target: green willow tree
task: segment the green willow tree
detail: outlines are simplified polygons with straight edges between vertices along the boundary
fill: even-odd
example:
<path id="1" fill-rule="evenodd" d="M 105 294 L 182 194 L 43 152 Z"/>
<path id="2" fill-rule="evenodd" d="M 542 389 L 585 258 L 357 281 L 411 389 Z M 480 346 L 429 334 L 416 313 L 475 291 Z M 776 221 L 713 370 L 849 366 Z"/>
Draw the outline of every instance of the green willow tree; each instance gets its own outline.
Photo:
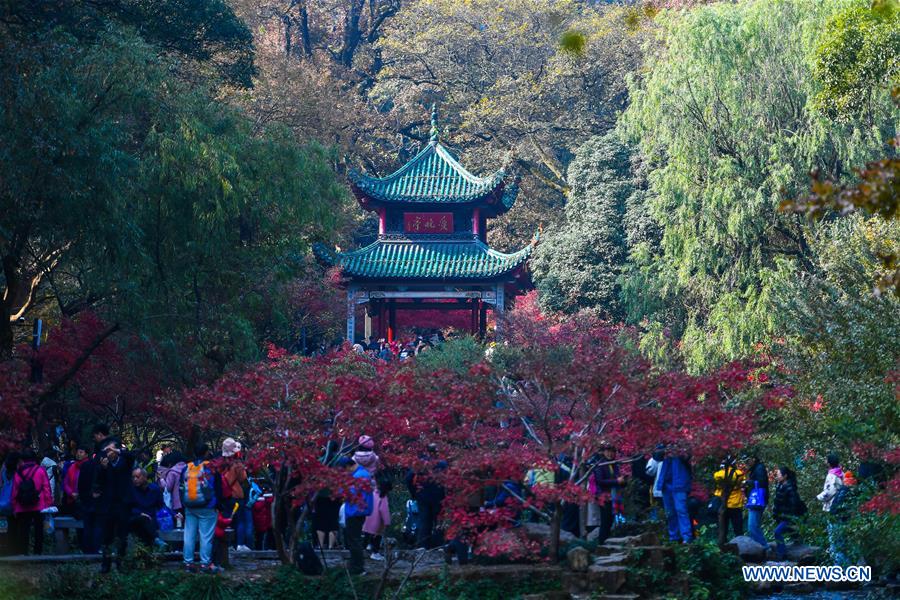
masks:
<path id="1" fill-rule="evenodd" d="M 787 272 L 814 272 L 818 268 L 809 225 L 801 216 L 779 213 L 780 201 L 802 195 L 808 187 L 808 173 L 814 169 L 835 182 L 853 176 L 849 168 L 884 153 L 898 121 L 887 90 L 877 94 L 850 119 L 836 122 L 818 110 L 814 101 L 823 86 L 815 75 L 817 47 L 827 19 L 847 3 L 804 0 L 778 0 L 702 6 L 685 13 L 662 12 L 658 19 L 665 50 L 648 55 L 645 74 L 631 84 L 632 103 L 623 116 L 622 124 L 652 162 L 650 210 L 663 229 L 660 251 L 633 264 L 632 270 L 641 285 L 625 281 L 624 301 L 632 315 L 664 322 L 681 338 L 686 364 L 700 370 L 727 359 L 744 355 L 774 329 L 772 294 L 774 275 Z M 668 322 L 652 312 L 639 315 L 632 306 L 674 306 L 678 321 Z"/>

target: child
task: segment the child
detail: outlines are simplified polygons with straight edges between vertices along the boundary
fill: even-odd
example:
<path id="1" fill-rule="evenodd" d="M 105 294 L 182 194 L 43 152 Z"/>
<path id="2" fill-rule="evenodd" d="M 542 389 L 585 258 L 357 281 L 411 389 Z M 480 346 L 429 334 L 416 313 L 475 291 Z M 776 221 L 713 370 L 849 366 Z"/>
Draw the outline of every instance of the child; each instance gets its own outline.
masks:
<path id="1" fill-rule="evenodd" d="M 274 497 L 272 493 L 263 493 L 252 505 L 251 509 L 253 517 L 253 521 L 255 537 L 255 548 L 261 550 L 272 549 L 274 545 L 272 534 L 273 521 L 272 520 L 272 506 L 274 502 Z"/>
<path id="2" fill-rule="evenodd" d="M 384 556 L 380 553 L 380 549 L 383 533 L 390 524 L 391 520 L 388 497 L 393 484 L 386 478 L 379 477 L 373 496 L 373 513 L 367 517 L 363 526 L 363 532 L 368 539 L 372 550 L 371 560 L 384 560 Z"/>

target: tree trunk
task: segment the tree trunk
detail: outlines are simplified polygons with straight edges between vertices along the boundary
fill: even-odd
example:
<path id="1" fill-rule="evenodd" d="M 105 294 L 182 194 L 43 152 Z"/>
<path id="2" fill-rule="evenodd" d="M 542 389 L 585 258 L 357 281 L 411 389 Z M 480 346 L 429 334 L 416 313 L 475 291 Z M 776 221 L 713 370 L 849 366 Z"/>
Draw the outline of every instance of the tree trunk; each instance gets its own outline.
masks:
<path id="1" fill-rule="evenodd" d="M 290 466 L 283 465 L 277 476 L 273 506 L 273 526 L 275 546 L 278 556 L 284 566 L 292 564 L 292 559 L 284 542 L 284 534 L 287 524 L 287 515 L 290 510 L 290 506 L 285 507 L 285 497 L 289 497 L 286 490 L 287 484 L 290 480 Z"/>
<path id="2" fill-rule="evenodd" d="M 549 552 L 551 563 L 559 563 L 560 541 L 562 514 L 562 503 L 558 501 L 553 504 L 553 511 L 550 524 L 550 543 Z"/>
<path id="3" fill-rule="evenodd" d="M 364 0 L 350 0 L 350 4 L 344 26 L 343 42 L 340 54 L 340 62 L 344 67 L 348 68 L 352 67 L 352 62 L 357 48 L 362 38 L 362 32 L 360 29 L 360 21 L 364 4 Z"/>

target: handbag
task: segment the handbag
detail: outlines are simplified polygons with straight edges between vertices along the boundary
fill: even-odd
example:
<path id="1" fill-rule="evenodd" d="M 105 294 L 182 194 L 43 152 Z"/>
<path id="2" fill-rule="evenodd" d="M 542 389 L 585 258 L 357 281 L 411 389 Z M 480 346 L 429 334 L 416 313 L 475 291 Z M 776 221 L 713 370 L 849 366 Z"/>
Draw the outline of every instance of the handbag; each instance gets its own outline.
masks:
<path id="1" fill-rule="evenodd" d="M 747 497 L 746 506 L 748 508 L 758 508 L 760 509 L 765 508 L 766 501 L 765 496 L 765 489 L 760 487 L 758 482 L 754 480 L 754 486 Z"/>
<path id="2" fill-rule="evenodd" d="M 169 531 L 175 529 L 175 524 L 172 512 L 169 508 L 165 507 L 158 510 L 155 516 L 156 521 L 160 531 Z"/>
<path id="3" fill-rule="evenodd" d="M 722 500 L 720 496 L 712 496 L 708 504 L 707 508 L 708 512 L 716 514 L 721 510 L 722 504 Z"/>

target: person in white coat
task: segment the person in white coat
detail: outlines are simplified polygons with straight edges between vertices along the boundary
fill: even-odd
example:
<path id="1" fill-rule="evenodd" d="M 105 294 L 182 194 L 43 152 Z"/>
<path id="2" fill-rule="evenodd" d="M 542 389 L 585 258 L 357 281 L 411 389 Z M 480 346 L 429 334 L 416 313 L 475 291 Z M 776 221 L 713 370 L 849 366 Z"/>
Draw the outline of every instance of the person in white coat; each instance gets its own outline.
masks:
<path id="1" fill-rule="evenodd" d="M 662 443 L 656 446 L 654 453 L 648 461 L 645 470 L 647 475 L 654 478 L 654 482 L 652 488 L 653 499 L 650 506 L 649 517 L 651 521 L 656 522 L 658 519 L 658 506 L 662 504 L 662 495 L 661 487 L 658 482 L 661 471 L 661 466 L 665 458 L 665 447 Z"/>
<path id="2" fill-rule="evenodd" d="M 823 512 L 831 513 L 834 501 L 844 484 L 844 476 L 839 457 L 832 453 L 827 456 L 827 461 L 829 468 L 823 487 L 823 491 L 817 495 L 817 500 L 822 502 Z M 829 517 L 827 524 L 827 530 L 831 555 L 836 565 L 843 566 L 849 563 L 846 554 L 842 551 L 843 543 L 841 537 L 840 526 L 837 520 Z"/>

